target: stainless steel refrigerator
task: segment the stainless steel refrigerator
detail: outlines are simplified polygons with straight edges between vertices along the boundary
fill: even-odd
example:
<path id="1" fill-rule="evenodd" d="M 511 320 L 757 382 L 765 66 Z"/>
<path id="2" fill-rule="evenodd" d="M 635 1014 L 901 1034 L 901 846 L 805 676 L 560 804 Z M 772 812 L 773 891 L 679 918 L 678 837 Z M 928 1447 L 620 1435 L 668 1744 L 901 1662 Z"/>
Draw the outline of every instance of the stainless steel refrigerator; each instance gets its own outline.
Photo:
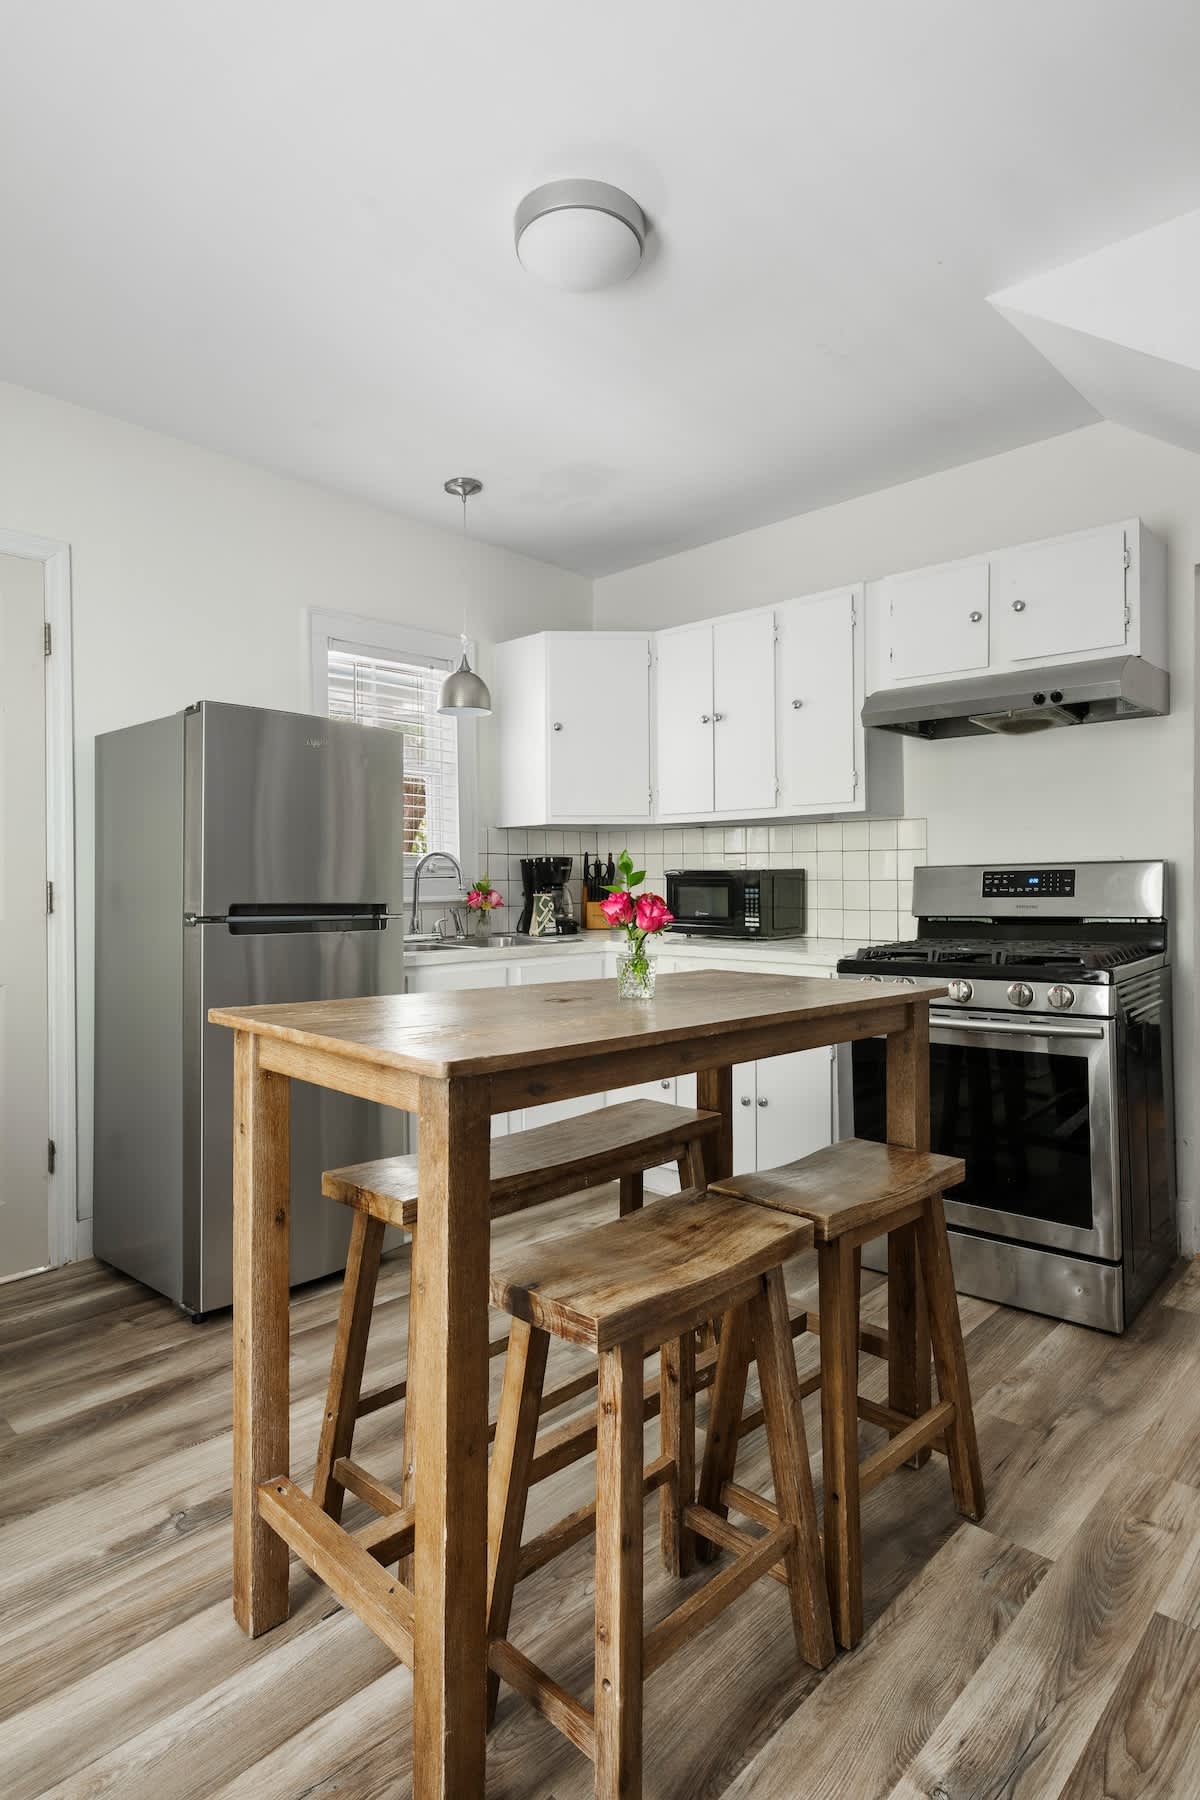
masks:
<path id="1" fill-rule="evenodd" d="M 96 743 L 96 963 L 94 1248 L 96 1255 L 201 1315 L 231 1303 L 232 1153 L 232 1033 L 206 1023 L 210 1006 L 350 997 L 402 991 L 403 768 L 399 734 L 316 717 L 204 701 L 180 714 L 100 736 Z M 406 1117 L 368 1103 L 294 1083 L 292 1101 L 292 1281 L 297 1284 L 343 1268 L 349 1224 L 345 1209 L 320 1198 L 323 1169 L 405 1149 Z"/>

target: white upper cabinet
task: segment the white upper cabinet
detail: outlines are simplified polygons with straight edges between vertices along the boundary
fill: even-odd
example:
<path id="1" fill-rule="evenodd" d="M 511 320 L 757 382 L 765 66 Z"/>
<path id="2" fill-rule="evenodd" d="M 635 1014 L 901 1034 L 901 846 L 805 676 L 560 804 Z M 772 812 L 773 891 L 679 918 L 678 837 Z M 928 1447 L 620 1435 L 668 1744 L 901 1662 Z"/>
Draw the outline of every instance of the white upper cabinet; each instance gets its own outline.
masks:
<path id="1" fill-rule="evenodd" d="M 776 714 L 778 747 L 779 811 L 785 814 L 853 809 L 864 765 L 863 728 L 861 722 L 864 681 L 856 637 L 862 613 L 862 588 L 849 587 L 788 602 L 777 610 L 777 665 Z"/>
<path id="2" fill-rule="evenodd" d="M 775 735 L 772 703 L 775 662 L 775 627 L 773 613 L 750 613 L 718 621 L 712 626 L 714 758 L 714 810 L 720 814 L 742 810 L 774 810 L 776 798 Z"/>
<path id="3" fill-rule="evenodd" d="M 659 633 L 656 642 L 655 688 L 656 706 L 656 817 L 677 818 L 768 812 L 775 809 L 775 743 L 773 709 L 775 638 L 774 615 L 770 612 L 753 612 Z"/>
<path id="4" fill-rule="evenodd" d="M 511 826 L 643 820 L 650 816 L 650 639 L 647 633 L 545 633 L 496 645 L 493 730 L 499 734 L 498 824 Z M 619 726 L 619 745 L 606 741 L 614 726 Z"/>
<path id="5" fill-rule="evenodd" d="M 656 812 L 662 816 L 697 817 L 713 811 L 714 780 L 713 673 L 712 626 L 705 624 L 657 634 L 654 689 L 656 721 Z"/>
<path id="6" fill-rule="evenodd" d="M 881 579 L 868 585 L 869 690 L 989 673 L 1027 673 L 1035 668 L 1120 655 L 1139 655 L 1163 670 L 1167 668 L 1165 546 L 1136 519 L 986 554 L 970 560 Z"/>
<path id="7" fill-rule="evenodd" d="M 997 663 L 1040 661 L 1126 647 L 1126 529 L 1118 525 L 998 553 L 992 560 L 993 613 L 992 656 Z"/>
<path id="8" fill-rule="evenodd" d="M 953 564 L 889 578 L 882 585 L 889 632 L 890 674 L 896 682 L 986 669 L 989 658 L 989 563 L 985 560 Z"/>

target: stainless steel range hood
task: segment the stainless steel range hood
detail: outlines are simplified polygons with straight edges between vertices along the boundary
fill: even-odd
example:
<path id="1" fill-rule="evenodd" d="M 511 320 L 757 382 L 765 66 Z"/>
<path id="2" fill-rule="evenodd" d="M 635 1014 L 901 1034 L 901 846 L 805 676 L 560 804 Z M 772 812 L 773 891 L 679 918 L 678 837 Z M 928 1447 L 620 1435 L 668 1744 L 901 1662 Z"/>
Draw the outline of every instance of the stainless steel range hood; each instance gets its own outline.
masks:
<path id="1" fill-rule="evenodd" d="M 932 740 L 990 733 L 1018 735 L 1065 726 L 1162 715 L 1169 711 L 1169 678 L 1166 672 L 1136 656 L 1125 656 L 1030 671 L 972 678 L 963 676 L 915 687 L 881 690 L 867 697 L 862 714 L 864 724 Z"/>

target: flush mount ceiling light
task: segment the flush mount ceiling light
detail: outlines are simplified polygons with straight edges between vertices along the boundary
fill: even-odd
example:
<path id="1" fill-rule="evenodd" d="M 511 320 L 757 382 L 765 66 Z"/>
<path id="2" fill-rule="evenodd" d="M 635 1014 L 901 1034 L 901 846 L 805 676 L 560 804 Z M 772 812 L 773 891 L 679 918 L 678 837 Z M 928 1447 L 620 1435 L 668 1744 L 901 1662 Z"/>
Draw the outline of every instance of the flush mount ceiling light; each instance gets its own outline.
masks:
<path id="1" fill-rule="evenodd" d="M 637 269 L 642 259 L 647 227 L 642 209 L 626 192 L 606 183 L 579 178 L 549 182 L 527 194 L 515 211 L 514 232 L 517 255 L 524 269 L 555 286 L 576 291 L 592 290 L 626 281 Z"/>
<path id="2" fill-rule="evenodd" d="M 438 708 L 439 714 L 474 715 L 490 715 L 492 711 L 491 693 L 481 678 L 469 668 L 466 599 L 464 594 L 462 653 L 460 664 L 445 680 L 440 690 Z M 467 501 L 482 491 L 482 484 L 477 478 L 458 476 L 443 483 L 445 492 L 461 499 L 463 531 L 465 536 Z"/>

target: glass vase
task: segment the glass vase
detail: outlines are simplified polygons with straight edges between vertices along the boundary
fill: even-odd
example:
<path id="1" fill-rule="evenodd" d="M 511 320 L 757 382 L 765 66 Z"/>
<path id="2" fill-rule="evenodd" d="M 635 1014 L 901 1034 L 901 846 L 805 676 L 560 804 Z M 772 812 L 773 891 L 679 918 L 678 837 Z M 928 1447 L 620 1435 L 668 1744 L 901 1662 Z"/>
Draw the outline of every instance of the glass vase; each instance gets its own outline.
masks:
<path id="1" fill-rule="evenodd" d="M 491 909 L 482 907 L 475 914 L 474 933 L 477 942 L 486 943 L 490 941 L 492 914 Z"/>
<path id="2" fill-rule="evenodd" d="M 654 996 L 656 971 L 654 961 L 644 954 L 638 955 L 622 955 L 618 957 L 617 968 L 618 997 L 627 1000 L 643 1002 L 652 1000 Z"/>

